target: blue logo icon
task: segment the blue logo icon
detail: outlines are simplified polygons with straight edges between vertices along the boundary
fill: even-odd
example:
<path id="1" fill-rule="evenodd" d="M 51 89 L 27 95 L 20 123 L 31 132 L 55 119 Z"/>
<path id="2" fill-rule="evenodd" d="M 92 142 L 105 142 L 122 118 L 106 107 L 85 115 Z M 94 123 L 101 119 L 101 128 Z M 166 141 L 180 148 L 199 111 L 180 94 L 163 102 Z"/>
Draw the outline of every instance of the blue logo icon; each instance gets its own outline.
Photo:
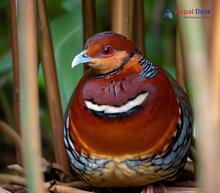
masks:
<path id="1" fill-rule="evenodd" d="M 164 18 L 169 19 L 174 19 L 174 16 L 172 12 L 168 9 L 166 9 L 165 11 L 164 9 L 163 16 Z"/>

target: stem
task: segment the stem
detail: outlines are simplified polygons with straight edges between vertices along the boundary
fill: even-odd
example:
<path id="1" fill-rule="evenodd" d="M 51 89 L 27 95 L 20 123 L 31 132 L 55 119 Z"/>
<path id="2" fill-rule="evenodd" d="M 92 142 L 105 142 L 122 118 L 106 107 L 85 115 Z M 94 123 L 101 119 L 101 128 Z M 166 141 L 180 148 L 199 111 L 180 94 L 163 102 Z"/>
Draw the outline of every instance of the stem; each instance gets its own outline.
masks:
<path id="1" fill-rule="evenodd" d="M 84 44 L 85 43 L 87 39 L 96 33 L 96 13 L 95 0 L 84 0 L 82 1 L 83 23 L 83 29 L 84 37 L 83 35 L 84 40 Z"/>
<path id="2" fill-rule="evenodd" d="M 22 133 L 21 132 L 20 113 L 20 83 L 19 78 L 20 80 L 19 73 L 19 62 L 18 43 L 18 38 L 17 19 L 16 0 L 10 0 L 9 3 L 10 8 L 11 32 L 11 40 L 12 52 L 13 72 L 13 82 L 14 80 L 13 88 L 14 106 L 15 124 L 15 128 L 18 134 Z M 16 153 L 17 159 L 18 164 L 21 164 L 21 156 L 18 152 L 18 149 L 16 149 Z"/>
<path id="3" fill-rule="evenodd" d="M 6 122 L 11 125 L 13 125 L 13 120 L 12 115 L 13 113 L 11 109 L 11 104 L 10 106 L 8 95 L 7 97 L 5 92 L 2 91 L 4 90 L 0 90 L 0 102 L 2 107 L 1 108 L 3 109 L 1 109 L 4 114 Z"/>
<path id="4" fill-rule="evenodd" d="M 135 27 L 136 33 L 135 44 L 140 51 L 144 54 L 145 54 L 145 30 L 144 25 L 145 27 L 144 22 L 144 7 L 143 0 L 138 0 L 134 2 L 136 3 L 136 8 L 135 23 Z"/>
<path id="5" fill-rule="evenodd" d="M 215 16 L 214 18 L 213 14 L 215 7 L 215 0 L 209 0 L 207 1 L 201 1 L 202 5 L 203 8 L 205 9 L 209 9 L 211 13 L 211 17 L 213 17 L 213 18 L 209 19 L 203 19 L 203 23 L 205 31 L 206 36 L 206 40 L 208 49 L 208 55 L 211 56 L 212 52 L 212 48 L 213 36 L 211 35 L 212 33 L 214 23 L 213 23 Z"/>
<path id="6" fill-rule="evenodd" d="M 129 0 L 128 5 L 128 40 L 129 38 L 132 42 L 134 40 L 133 33 L 134 35 L 133 31 L 134 27 L 133 28 L 134 24 L 134 0 Z"/>
<path id="7" fill-rule="evenodd" d="M 181 40 L 182 40 L 180 36 L 179 28 L 177 25 L 176 40 L 176 78 L 180 86 L 186 91 L 185 84 L 185 76 L 184 65 L 182 49 L 182 44 Z"/>
<path id="8" fill-rule="evenodd" d="M 216 113 L 213 115 L 217 115 L 217 117 L 220 117 L 219 107 L 220 107 L 219 101 L 220 97 L 220 60 L 219 56 L 220 44 L 220 2 L 216 0 L 215 5 L 215 12 L 213 18 L 214 18 L 213 23 L 213 32 L 212 51 L 211 60 L 212 66 L 211 64 L 212 70 L 212 78 L 213 92 L 215 105 L 214 105 L 216 109 L 215 108 Z"/>
<path id="9" fill-rule="evenodd" d="M 186 63 L 186 71 L 192 86 L 193 94 L 192 96 L 193 98 L 195 121 L 198 131 L 197 130 L 198 140 L 198 160 L 199 184 L 202 192 L 204 193 L 217 192 L 218 176 L 218 171 L 215 166 L 218 166 L 219 154 L 218 149 L 219 145 L 218 143 L 219 137 L 218 128 L 214 116 L 214 106 L 211 89 L 212 82 L 210 82 L 209 71 L 209 65 L 207 48 L 205 42 L 205 36 L 201 18 L 192 19 L 188 18 L 179 19 L 180 28 L 180 32 L 183 39 L 183 44 L 184 52 Z M 201 7 L 199 0 L 189 1 L 181 0 L 177 0 L 178 9 L 187 10 Z"/>
<path id="10" fill-rule="evenodd" d="M 211 49 L 212 50 L 211 55 L 211 61 L 211 82 L 212 88 L 211 86 L 213 97 L 213 105 L 214 109 L 212 115 L 214 118 L 215 128 L 218 129 L 220 128 L 220 60 L 219 56 L 220 44 L 220 1 L 215 1 L 215 6 L 213 18 L 213 25 L 212 32 L 213 30 Z M 219 147 L 219 143 L 218 146 L 214 147 L 216 148 Z"/>
<path id="11" fill-rule="evenodd" d="M 0 173 L 0 182 L 2 182 L 6 184 L 14 184 L 19 185 L 26 186 L 27 182 L 26 178 L 25 178 L 21 176 L 8 174 L 4 174 Z"/>
<path id="12" fill-rule="evenodd" d="M 12 193 L 8 191 L 0 187 L 0 192 L 3 193 Z"/>
<path id="13" fill-rule="evenodd" d="M 18 20 L 19 38 L 18 36 L 19 47 L 20 79 L 21 84 L 20 87 L 21 113 L 21 127 L 22 139 L 24 154 L 24 165 L 26 170 L 28 183 L 28 189 L 30 193 L 43 193 L 43 179 L 41 171 L 41 156 L 40 139 L 39 116 L 39 102 L 38 98 L 37 75 L 37 49 L 36 26 L 36 1 L 34 0 L 30 1 L 22 0 L 17 1 L 18 9 Z"/>
<path id="14" fill-rule="evenodd" d="M 125 35 L 127 38 L 132 40 L 133 38 L 133 14 L 134 4 L 133 0 L 113 0 L 112 11 L 113 11 L 112 16 L 112 31 Z"/>
<path id="15" fill-rule="evenodd" d="M 95 0 L 82 0 L 82 4 L 83 22 L 83 42 L 85 43 L 87 39 L 96 33 L 96 4 Z M 84 69 L 85 71 L 88 70 L 88 66 L 84 66 Z"/>
<path id="16" fill-rule="evenodd" d="M 16 149 L 17 150 L 19 155 L 22 156 L 22 142 L 20 137 L 16 131 L 15 131 L 8 125 L 2 121 L 0 119 L 0 130 L 12 140 L 10 141 L 13 141 L 15 143 Z"/>
<path id="17" fill-rule="evenodd" d="M 40 53 L 40 57 L 42 62 L 44 75 L 46 84 L 47 98 L 49 109 L 51 123 L 52 127 L 53 135 L 54 147 L 56 162 L 63 167 L 66 172 L 69 168 L 67 158 L 64 146 L 63 137 L 63 119 L 59 92 L 58 85 L 55 60 L 52 44 L 51 36 L 47 14 L 46 9 L 45 0 L 38 0 L 37 3 L 38 3 L 39 23 L 40 24 L 39 31 L 39 39 Z"/>
<path id="18" fill-rule="evenodd" d="M 58 193 L 93 193 L 90 191 L 81 190 L 79 189 L 70 187 L 61 185 L 52 185 L 52 186 L 49 184 L 45 184 L 45 188 L 46 188 L 50 191 Z"/>

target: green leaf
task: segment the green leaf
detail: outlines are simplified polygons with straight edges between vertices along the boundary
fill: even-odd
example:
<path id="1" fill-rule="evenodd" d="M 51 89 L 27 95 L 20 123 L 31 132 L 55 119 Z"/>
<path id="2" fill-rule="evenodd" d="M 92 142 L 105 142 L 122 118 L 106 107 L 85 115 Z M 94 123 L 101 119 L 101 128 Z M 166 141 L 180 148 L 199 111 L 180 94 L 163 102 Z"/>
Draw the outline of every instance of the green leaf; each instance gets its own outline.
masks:
<path id="1" fill-rule="evenodd" d="M 70 11 L 76 11 L 79 6 L 80 0 L 73 0 L 75 1 L 71 0 L 63 0 L 62 6 L 64 10 L 69 12 Z"/>
<path id="2" fill-rule="evenodd" d="M 58 80 L 60 89 L 62 106 L 62 109 L 65 110 L 72 93 L 83 73 L 83 66 L 72 69 L 71 64 L 73 57 L 82 51 L 83 39 L 82 37 L 81 12 L 80 13 L 81 7 L 79 3 L 76 10 L 60 17 L 54 20 L 51 25 L 52 27 L 52 31 L 55 54 L 57 69 Z"/>

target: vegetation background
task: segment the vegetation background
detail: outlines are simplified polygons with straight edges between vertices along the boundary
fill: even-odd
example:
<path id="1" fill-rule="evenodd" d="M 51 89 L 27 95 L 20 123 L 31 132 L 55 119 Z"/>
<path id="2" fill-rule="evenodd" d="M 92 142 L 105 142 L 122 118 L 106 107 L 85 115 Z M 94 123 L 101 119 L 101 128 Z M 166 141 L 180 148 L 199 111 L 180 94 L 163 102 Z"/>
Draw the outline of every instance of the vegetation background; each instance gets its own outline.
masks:
<path id="1" fill-rule="evenodd" d="M 73 70 L 70 65 L 73 57 L 83 49 L 83 34 L 82 15 L 81 0 L 47 0 L 47 7 L 53 41 L 57 70 L 57 74 L 61 96 L 62 110 L 64 112 L 70 97 L 76 85 L 84 71 L 82 66 Z M 145 57 L 151 61 L 164 67 L 175 77 L 175 67 L 176 23 L 176 19 L 168 19 L 163 16 L 164 11 L 168 8 L 173 12 L 175 12 L 175 2 L 167 0 L 162 2 L 150 0 L 148 1 L 144 1 L 145 42 Z M 0 5 L 0 16 L 1 20 L 0 25 L 0 106 L 0 119 L 8 123 L 11 127 L 15 127 L 13 108 L 13 86 L 12 63 L 9 9 L 8 0 L 1 0 Z M 39 66 L 38 82 L 40 97 L 40 120 L 42 132 L 43 156 L 51 160 L 54 160 L 53 151 L 53 142 L 46 98 L 45 87 L 45 83 L 41 67 Z M 111 29 L 110 11 L 108 7 L 109 2 L 104 0 L 97 0 L 96 2 L 97 32 L 107 31 Z M 15 163 L 14 144 L 3 135 L 0 135 L 0 152 L 4 152 L 0 159 L 0 167 L 10 163 Z"/>

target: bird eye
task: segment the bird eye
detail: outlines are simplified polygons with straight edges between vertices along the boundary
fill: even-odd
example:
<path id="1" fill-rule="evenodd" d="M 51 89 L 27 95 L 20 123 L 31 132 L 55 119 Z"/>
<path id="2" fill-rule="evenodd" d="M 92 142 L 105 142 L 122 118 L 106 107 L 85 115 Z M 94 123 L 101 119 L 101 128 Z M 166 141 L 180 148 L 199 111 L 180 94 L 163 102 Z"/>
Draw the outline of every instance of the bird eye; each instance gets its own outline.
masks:
<path id="1" fill-rule="evenodd" d="M 101 51 L 101 54 L 104 56 L 111 56 L 113 53 L 113 48 L 109 45 L 107 45 L 103 47 Z"/>

